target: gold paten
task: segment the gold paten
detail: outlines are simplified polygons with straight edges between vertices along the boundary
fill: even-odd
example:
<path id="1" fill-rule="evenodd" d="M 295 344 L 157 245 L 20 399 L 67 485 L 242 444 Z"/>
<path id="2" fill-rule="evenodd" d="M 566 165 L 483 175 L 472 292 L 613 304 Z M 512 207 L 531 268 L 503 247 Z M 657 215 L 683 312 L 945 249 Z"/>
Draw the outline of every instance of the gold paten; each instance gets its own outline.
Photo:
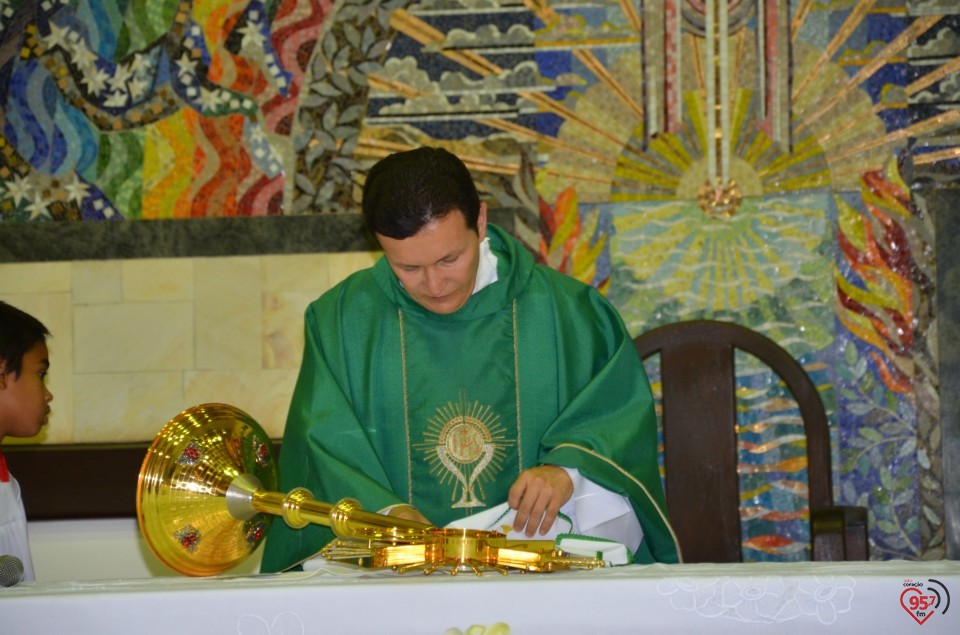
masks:
<path id="1" fill-rule="evenodd" d="M 331 560 L 347 560 L 371 567 L 390 567 L 401 573 L 418 570 L 428 574 L 440 569 L 447 570 L 454 575 L 461 571 L 472 571 L 478 575 L 487 569 L 507 574 L 511 569 L 527 572 L 548 572 L 575 567 L 592 568 L 603 566 L 603 562 L 596 558 L 572 556 L 557 548 L 552 540 L 510 540 L 502 533 L 491 531 L 428 527 L 420 538 L 411 542 L 396 541 L 392 544 L 376 540 L 369 541 L 364 545 L 360 540 L 338 538 L 322 550 L 322 555 Z"/>
<path id="2" fill-rule="evenodd" d="M 601 559 L 568 555 L 548 540 L 509 540 L 500 532 L 439 528 L 413 521 L 364 511 L 356 500 L 344 499 L 334 505 L 315 500 L 309 491 L 299 487 L 286 494 L 276 492 L 277 471 L 269 439 L 257 422 L 238 408 L 223 404 L 203 404 L 186 410 L 166 424 L 148 450 L 140 472 L 137 495 L 137 511 L 141 532 L 155 555 L 170 568 L 185 575 L 203 576 L 223 573 L 246 559 L 262 542 L 274 516 L 280 516 L 292 529 L 318 524 L 330 527 L 337 538 L 320 552 L 326 559 L 352 562 L 362 566 L 429 573 L 443 568 L 453 574 L 463 571 L 546 572 L 571 568 L 592 568 L 604 566 Z"/>

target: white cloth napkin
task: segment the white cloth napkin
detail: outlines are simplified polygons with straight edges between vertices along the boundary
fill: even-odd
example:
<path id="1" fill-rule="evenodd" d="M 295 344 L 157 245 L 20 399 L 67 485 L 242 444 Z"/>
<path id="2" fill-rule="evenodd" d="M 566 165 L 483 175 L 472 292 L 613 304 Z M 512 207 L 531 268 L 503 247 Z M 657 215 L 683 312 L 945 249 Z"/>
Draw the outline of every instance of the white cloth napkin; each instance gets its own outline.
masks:
<path id="1" fill-rule="evenodd" d="M 531 540 L 524 533 L 513 531 L 512 527 L 516 514 L 516 510 L 509 508 L 508 503 L 504 503 L 450 523 L 446 527 L 451 528 L 495 531 L 504 533 L 508 539 L 523 540 Z M 531 539 L 544 540 L 555 540 L 559 534 L 570 533 L 573 529 L 573 524 L 570 518 L 561 513 L 557 518 L 549 532 L 543 535 L 537 534 Z"/>
<path id="2" fill-rule="evenodd" d="M 601 558 L 608 566 L 626 565 L 631 562 L 630 552 L 622 543 L 600 537 L 573 533 L 574 524 L 571 518 L 561 512 L 551 528 L 545 535 L 536 534 L 532 539 L 553 540 L 558 548 L 572 555 Z M 450 528 L 497 531 L 505 534 L 508 540 L 531 540 L 524 533 L 513 531 L 512 525 L 517 511 L 508 507 L 507 502 L 451 523 L 446 526 Z"/>

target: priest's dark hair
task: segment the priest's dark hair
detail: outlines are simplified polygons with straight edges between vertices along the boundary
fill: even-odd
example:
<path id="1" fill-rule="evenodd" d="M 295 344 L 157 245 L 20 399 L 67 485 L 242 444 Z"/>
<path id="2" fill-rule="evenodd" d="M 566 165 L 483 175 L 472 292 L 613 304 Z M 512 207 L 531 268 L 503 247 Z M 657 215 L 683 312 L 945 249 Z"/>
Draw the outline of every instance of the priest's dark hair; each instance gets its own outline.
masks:
<path id="1" fill-rule="evenodd" d="M 411 150 L 392 154 L 379 161 L 368 172 L 363 190 L 362 211 L 366 225 L 371 232 L 395 239 L 405 239 L 417 233 L 426 225 L 445 216 L 452 211 L 459 210 L 464 216 L 469 229 L 477 230 L 480 202 L 476 187 L 466 166 L 457 156 L 442 148 L 425 146 Z"/>
<path id="2" fill-rule="evenodd" d="M 0 371 L 19 377 L 22 367 L 23 357 L 32 347 L 39 343 L 44 342 L 49 333 L 46 327 L 38 320 L 31 315 L 0 300 Z"/>

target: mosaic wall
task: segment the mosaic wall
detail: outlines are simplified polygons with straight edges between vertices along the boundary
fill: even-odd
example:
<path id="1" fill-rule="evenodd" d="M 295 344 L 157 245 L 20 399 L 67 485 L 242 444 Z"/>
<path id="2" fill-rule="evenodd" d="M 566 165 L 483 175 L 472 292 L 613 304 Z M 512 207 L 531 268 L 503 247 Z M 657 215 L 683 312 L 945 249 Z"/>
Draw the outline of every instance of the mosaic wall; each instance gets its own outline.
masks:
<path id="1" fill-rule="evenodd" d="M 75 220 L 118 221 L 276 215 L 354 214 L 365 167 L 390 152 L 423 144 L 446 145 L 466 160 L 490 204 L 515 211 L 514 231 L 548 264 L 599 287 L 616 303 L 634 334 L 672 320 L 709 317 L 743 322 L 788 347 L 822 387 L 834 430 L 838 500 L 869 507 L 874 558 L 935 558 L 944 556 L 944 503 L 936 341 L 936 235 L 923 191 L 957 187 L 960 80 L 960 15 L 952 0 L 665 0 L 656 2 L 621 0 L 340 0 L 0 0 L 0 218 L 4 224 Z M 744 518 L 756 524 L 744 537 L 749 559 L 805 557 L 803 462 L 788 428 L 797 424 L 795 408 L 782 407 L 782 389 L 743 358 L 743 472 L 764 475 L 761 483 L 744 483 Z"/>

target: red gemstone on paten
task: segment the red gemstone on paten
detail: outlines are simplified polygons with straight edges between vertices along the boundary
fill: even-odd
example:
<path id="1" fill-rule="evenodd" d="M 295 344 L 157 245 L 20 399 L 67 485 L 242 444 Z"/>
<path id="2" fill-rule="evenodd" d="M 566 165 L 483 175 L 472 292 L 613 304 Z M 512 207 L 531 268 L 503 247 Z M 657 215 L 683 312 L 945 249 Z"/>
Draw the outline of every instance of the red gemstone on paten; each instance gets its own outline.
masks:
<path id="1" fill-rule="evenodd" d="M 264 525 L 262 522 L 258 522 L 251 527 L 247 533 L 246 540 L 249 547 L 259 543 L 264 534 Z"/>
<path id="2" fill-rule="evenodd" d="M 254 451 L 255 457 L 258 463 L 265 466 L 270 460 L 270 449 L 267 444 L 254 441 L 255 446 Z"/>
<path id="3" fill-rule="evenodd" d="M 195 551 L 201 539 L 201 534 L 199 530 L 191 525 L 188 524 L 173 534 L 176 539 L 182 548 L 191 553 Z"/>
<path id="4" fill-rule="evenodd" d="M 202 456 L 202 452 L 196 441 L 191 441 L 184 449 L 176 462 L 180 465 L 194 465 Z"/>

